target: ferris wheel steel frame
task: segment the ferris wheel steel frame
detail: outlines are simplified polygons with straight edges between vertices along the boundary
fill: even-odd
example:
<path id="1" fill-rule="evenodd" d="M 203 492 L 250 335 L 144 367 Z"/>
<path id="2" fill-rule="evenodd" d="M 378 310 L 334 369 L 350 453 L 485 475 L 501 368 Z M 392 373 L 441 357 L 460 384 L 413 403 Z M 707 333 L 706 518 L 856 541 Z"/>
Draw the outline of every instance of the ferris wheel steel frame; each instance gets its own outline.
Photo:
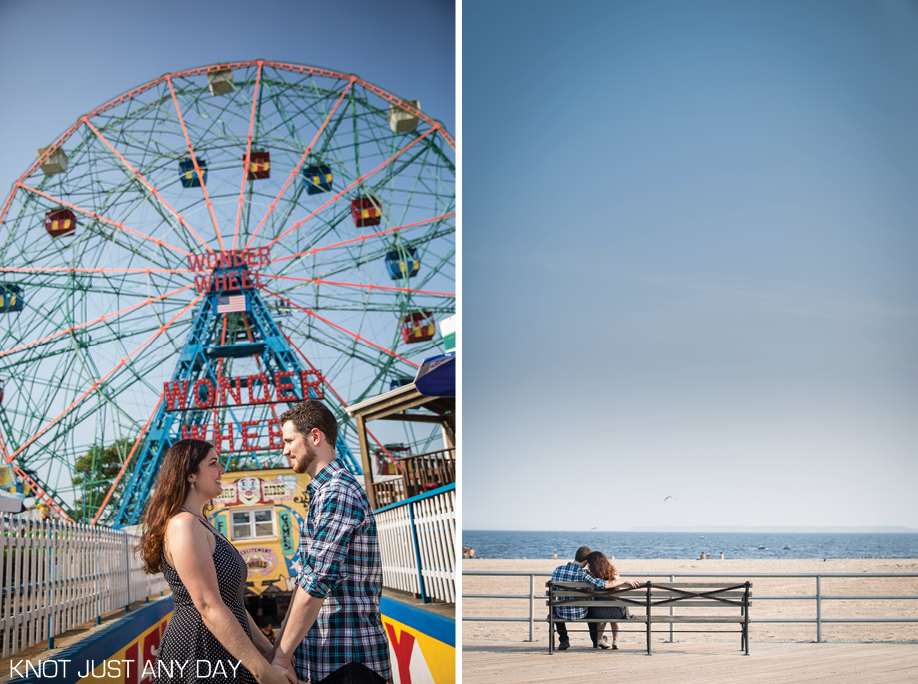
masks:
<path id="1" fill-rule="evenodd" d="M 28 203 L 44 201 L 33 214 L 48 206 L 65 208 L 89 222 L 83 225 L 87 235 L 97 237 L 102 234 L 99 225 L 112 230 L 104 236 L 113 246 L 142 258 L 133 247 L 134 241 L 150 246 L 147 268 L 114 267 L 102 265 L 33 265 L 0 266 L 0 279 L 9 273 L 32 277 L 45 276 L 52 279 L 45 282 L 32 279 L 29 286 L 55 288 L 53 277 L 66 277 L 73 281 L 69 287 L 91 287 L 76 279 L 86 276 L 100 279 L 121 278 L 119 282 L 127 286 L 130 296 L 136 297 L 135 288 L 139 293 L 145 280 L 148 291 L 153 278 L 166 278 L 171 283 L 173 277 L 185 278 L 193 282 L 151 295 L 110 312 L 106 310 L 86 320 L 76 320 L 76 315 L 68 318 L 69 325 L 54 331 L 46 330 L 36 339 L 17 341 L 11 333 L 7 338 L 17 343 L 7 349 L 0 348 L 0 359 L 32 350 L 44 349 L 66 338 L 70 338 L 76 351 L 93 345 L 89 332 L 107 330 L 112 334 L 102 342 L 111 345 L 111 349 L 123 349 L 121 358 L 104 373 L 96 369 L 96 360 L 87 354 L 85 359 L 75 353 L 70 356 L 84 364 L 88 359 L 91 369 L 85 372 L 96 379 L 86 388 L 66 387 L 74 397 L 54 418 L 46 421 L 25 440 L 9 439 L 14 431 L 4 410 L 0 406 L 0 451 L 5 461 L 60 518 L 71 519 L 54 488 L 28 467 L 29 447 L 51 431 L 72 430 L 87 419 L 73 418 L 72 424 L 64 425 L 63 419 L 77 413 L 89 399 L 104 395 L 110 388 L 110 380 L 121 372 L 137 375 L 136 386 L 142 386 L 144 368 L 134 368 L 136 360 L 165 349 L 169 354 L 169 344 L 176 349 L 172 327 L 186 324 L 185 317 L 191 311 L 193 318 L 172 379 L 188 381 L 190 388 L 202 377 L 218 377 L 224 362 L 220 357 L 216 371 L 204 353 L 208 346 L 226 346 L 227 314 L 223 314 L 221 345 L 215 345 L 221 320 L 216 312 L 216 299 L 234 291 L 223 289 L 203 292 L 199 278 L 215 277 L 216 269 L 205 274 L 192 268 L 167 268 L 178 259 L 187 259 L 190 267 L 195 256 L 221 255 L 258 249 L 269 250 L 294 235 L 310 220 L 318 218 L 322 225 L 322 237 L 336 232 L 347 213 L 327 214 L 342 200 L 362 191 L 366 182 L 379 174 L 383 177 L 375 187 L 385 187 L 384 183 L 398 180 L 397 163 L 402 163 L 401 170 L 414 163 L 418 168 L 416 182 L 422 179 L 426 161 L 417 162 L 420 154 L 411 155 L 416 146 L 426 154 L 437 155 L 448 173 L 454 173 L 454 167 L 441 148 L 428 143 L 439 135 L 455 154 L 455 142 L 443 126 L 407 101 L 393 95 L 355 75 L 316 67 L 264 60 L 251 60 L 216 64 L 167 74 L 125 93 L 81 117 L 44 151 L 14 184 L 11 192 L 0 210 L 0 232 L 8 221 L 8 215 L 18 197 L 21 201 L 20 213 L 13 221 L 18 221 L 27 214 Z M 309 257 L 316 259 L 329 250 L 345 250 L 348 256 L 321 264 L 330 270 L 315 277 L 303 277 L 289 272 L 261 273 L 261 277 L 274 285 L 260 281 L 255 288 L 242 292 L 253 316 L 242 315 L 250 343 L 264 343 L 263 353 L 251 357 L 273 382 L 274 374 L 303 371 L 320 372 L 293 340 L 293 332 L 305 339 L 335 350 L 342 343 L 317 338 L 309 322 L 306 331 L 285 331 L 278 327 L 263 295 L 278 303 L 275 311 L 298 312 L 304 322 L 315 321 L 333 330 L 342 340 L 351 339 L 346 348 L 347 354 L 340 353 L 332 366 L 345 366 L 349 357 L 377 369 L 365 392 L 383 381 L 396 361 L 416 370 L 420 356 L 413 360 L 395 350 L 399 343 L 397 331 L 389 345 L 364 333 L 361 328 L 369 312 L 404 311 L 413 296 L 439 297 L 445 302 L 430 308 L 448 313 L 447 303 L 456 297 L 454 293 L 422 287 L 434 276 L 439 276 L 444 265 L 450 266 L 453 252 L 435 256 L 438 260 L 434 268 L 430 268 L 418 287 L 408 287 L 408 276 L 403 277 L 402 287 L 371 282 L 348 282 L 332 276 L 350 270 L 360 273 L 362 267 L 378 261 L 388 250 L 383 242 L 375 252 L 365 253 L 368 244 L 424 227 L 431 227 L 421 238 L 426 246 L 453 234 L 454 204 L 455 192 L 436 190 L 434 205 L 443 202 L 448 210 L 419 220 L 411 220 L 400 225 L 389 226 L 371 233 L 321 244 L 314 240 L 305 248 L 271 258 L 269 265 L 292 264 L 304 265 L 303 259 Z M 318 126 L 316 132 L 292 168 L 279 191 L 264 211 L 254 231 L 241 229 L 250 224 L 253 207 L 257 207 L 253 199 L 254 190 L 250 167 L 258 138 L 256 123 L 261 123 L 263 76 L 266 68 L 312 77 L 326 78 L 345 82 L 339 93 L 329 89 L 336 98 Z M 207 181 L 208 168 L 199 161 L 201 146 L 194 143 L 186 119 L 187 112 L 200 103 L 189 94 L 201 89 L 186 87 L 178 92 L 174 81 L 231 70 L 256 69 L 243 158 L 243 168 L 236 206 L 231 243 L 221 226 L 215 207 L 226 202 L 216 202 Z M 108 127 L 101 120 L 96 126 L 91 119 L 123 105 L 129 108 L 122 120 L 142 121 L 143 111 L 137 119 L 130 120 L 130 107 L 140 95 L 164 84 L 167 88 L 193 169 L 203 200 L 216 242 L 204 238 L 189 220 L 189 211 L 198 212 L 196 203 L 177 194 L 188 206 L 183 210 L 179 204 L 166 198 L 161 182 L 155 182 L 127 158 L 123 139 L 113 144 L 107 135 Z M 82 126 L 93 134 L 78 143 L 83 154 L 90 158 L 96 143 L 104 146 L 120 166 L 102 169 L 98 175 L 103 177 L 121 171 L 135 185 L 114 186 L 128 198 L 124 204 L 130 208 L 131 193 L 135 193 L 137 205 L 149 210 L 147 203 L 161 216 L 164 235 L 131 228 L 134 209 L 122 217 L 118 212 L 125 213 L 117 198 L 98 207 L 99 201 L 84 190 L 85 199 L 72 201 L 61 180 L 55 193 L 46 181 L 49 174 L 35 182 L 28 180 L 79 131 Z M 166 445 L 176 437 L 176 416 L 166 411 L 162 394 L 137 436 L 121 470 L 95 514 L 93 524 L 98 523 L 120 481 L 130 472 L 130 479 L 121 499 L 113 522 L 120 525 L 136 523 L 153 483 L 153 475 L 158 468 Z M 316 148 L 320 141 L 331 139 L 344 119 L 342 114 L 335 120 L 336 113 L 347 111 L 352 107 L 355 171 L 343 189 L 335 189 L 327 200 L 287 227 L 287 217 L 298 207 L 302 190 L 297 180 L 308 161 L 316 158 Z M 358 112 L 354 97 L 356 85 L 427 125 L 426 131 L 413 133 L 407 143 L 401 145 L 369 171 L 362 171 L 358 135 Z M 355 292 L 371 298 L 375 293 L 389 293 L 409 299 L 381 303 L 368 299 L 348 299 L 333 295 L 338 305 L 307 305 L 291 297 L 303 295 L 305 286 L 314 286 L 313 300 L 320 300 L 320 293 L 336 288 L 344 292 Z M 130 351 L 123 342 L 128 336 L 118 336 L 110 326 L 111 321 L 122 321 L 129 326 L 134 320 L 143 321 L 150 336 Z M 322 314 L 323 310 L 365 313 L 356 331 Z M 324 388 L 338 403 L 331 406 L 340 419 L 347 420 L 347 402 L 332 385 L 327 375 L 320 375 Z M 208 414 L 216 415 L 216 411 L 200 410 L 178 420 L 178 427 L 206 423 Z M 275 235 L 261 236 L 283 199 L 286 217 L 274 221 Z M 354 468 L 359 469 L 343 436 L 336 446 L 340 456 Z M 402 208 L 402 216 L 423 210 L 424 204 L 414 206 L 409 198 Z M 116 407 L 117 396 L 133 385 L 123 385 L 110 397 L 103 398 Z M 127 316 L 141 313 L 150 308 L 150 315 L 145 318 L 127 320 Z M 197 289 L 195 297 L 186 303 L 176 298 L 187 296 L 192 289 Z M 296 187 L 294 200 L 285 197 L 292 184 Z M 209 165 L 211 175 L 222 168 L 212 161 Z M 276 79 L 265 81 L 276 90 L 280 90 Z M 70 348 L 48 352 L 65 356 Z M 370 435 L 384 452 L 388 450 L 374 435 Z M 239 82 L 238 91 L 249 86 L 248 81 Z M 369 112 L 372 107 L 361 99 L 361 105 Z M 368 144 L 375 142 L 380 149 L 379 139 L 370 137 Z M 275 94 L 275 105 L 280 108 L 280 96 Z M 228 136 L 227 149 L 236 147 Z M 277 285 L 285 285 L 289 290 L 278 291 Z M 39 303 L 48 307 L 48 296 Z M 400 137 L 393 126 L 393 140 Z M 436 183 L 448 182 L 434 175 Z M 96 407 L 90 409 L 90 415 L 101 410 Z M 138 100 L 138 107 L 151 106 Z M 171 308 L 155 309 L 167 303 Z M 351 397 L 349 401 L 359 401 L 362 397 Z M 147 319 L 157 321 L 151 328 Z M 330 132 L 330 125 L 334 120 L 335 130 Z M 245 413 L 245 406 L 238 406 L 239 411 Z M 370 153 L 382 157 L 377 149 Z M 160 168 L 152 169 L 161 176 Z M 166 320 L 165 313 L 174 314 Z M 167 343 L 158 342 L 165 336 Z M 230 109 L 226 104 L 223 113 Z M 363 250 L 356 254 L 352 249 Z M 321 90 L 313 84 L 317 93 Z"/>

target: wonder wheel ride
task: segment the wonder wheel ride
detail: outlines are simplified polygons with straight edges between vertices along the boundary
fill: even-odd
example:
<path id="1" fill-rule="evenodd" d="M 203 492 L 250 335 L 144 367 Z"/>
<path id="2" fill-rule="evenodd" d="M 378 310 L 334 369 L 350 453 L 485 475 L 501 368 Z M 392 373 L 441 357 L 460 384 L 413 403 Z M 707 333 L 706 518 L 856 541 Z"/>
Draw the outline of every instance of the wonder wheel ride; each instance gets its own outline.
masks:
<path id="1" fill-rule="evenodd" d="M 455 312 L 455 143 L 442 124 L 425 113 L 417 101 L 402 99 L 356 76 L 308 66 L 259 60 L 213 65 L 167 74 L 129 91 L 81 117 L 55 141 L 39 150 L 38 159 L 15 183 L 0 212 L 0 376 L 5 384 L 0 413 L 0 451 L 8 464 L 58 516 L 123 525 L 137 524 L 166 448 L 182 436 L 202 436 L 218 445 L 229 468 L 258 467 L 282 463 L 277 416 L 302 396 L 323 396 L 340 421 L 339 454 L 359 472 L 357 439 L 344 407 L 411 380 L 423 358 L 442 353 L 437 323 Z M 103 501 L 98 492 L 103 453 L 118 444 L 120 473 Z M 440 433 L 410 423 L 401 440 L 420 452 L 434 447 Z"/>

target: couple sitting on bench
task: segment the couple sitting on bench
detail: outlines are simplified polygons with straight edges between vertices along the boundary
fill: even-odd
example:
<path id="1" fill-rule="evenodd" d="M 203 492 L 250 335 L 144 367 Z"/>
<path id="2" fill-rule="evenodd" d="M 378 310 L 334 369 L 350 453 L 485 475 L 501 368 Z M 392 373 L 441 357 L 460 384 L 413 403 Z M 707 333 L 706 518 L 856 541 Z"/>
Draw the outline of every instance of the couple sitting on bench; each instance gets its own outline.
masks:
<path id="1" fill-rule="evenodd" d="M 627 581 L 619 578 L 618 574 L 605 555 L 601 552 L 593 552 L 587 545 L 578 549 L 575 555 L 575 562 L 570 562 L 555 569 L 551 578 L 551 582 L 586 582 L 600 589 L 607 589 L 626 584 L 634 588 L 639 586 L 638 581 Z M 598 607 L 594 608 L 558 606 L 554 608 L 555 617 L 563 621 L 554 623 L 558 633 L 560 642 L 557 650 L 567 650 L 570 645 L 565 620 L 577 620 L 587 618 L 616 620 L 630 618 L 626 608 L 616 607 Z M 603 635 L 605 622 L 589 622 L 588 626 L 593 648 L 609 649 L 610 645 Z M 612 620 L 611 625 L 613 637 L 611 648 L 618 649 L 618 624 Z"/>

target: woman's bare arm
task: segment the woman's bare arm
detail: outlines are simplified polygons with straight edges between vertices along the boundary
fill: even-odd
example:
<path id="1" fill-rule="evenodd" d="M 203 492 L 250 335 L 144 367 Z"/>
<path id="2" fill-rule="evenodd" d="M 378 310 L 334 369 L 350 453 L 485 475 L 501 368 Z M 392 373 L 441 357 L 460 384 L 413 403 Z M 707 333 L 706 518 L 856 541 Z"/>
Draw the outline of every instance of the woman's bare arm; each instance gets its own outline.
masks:
<path id="1" fill-rule="evenodd" d="M 239 661 L 263 684 L 285 684 L 290 680 L 293 684 L 297 682 L 282 669 L 269 664 L 258 650 L 221 597 L 209 539 L 214 536 L 191 514 L 182 513 L 169 520 L 165 536 L 173 566 L 186 588 L 205 625 L 231 655 Z"/>

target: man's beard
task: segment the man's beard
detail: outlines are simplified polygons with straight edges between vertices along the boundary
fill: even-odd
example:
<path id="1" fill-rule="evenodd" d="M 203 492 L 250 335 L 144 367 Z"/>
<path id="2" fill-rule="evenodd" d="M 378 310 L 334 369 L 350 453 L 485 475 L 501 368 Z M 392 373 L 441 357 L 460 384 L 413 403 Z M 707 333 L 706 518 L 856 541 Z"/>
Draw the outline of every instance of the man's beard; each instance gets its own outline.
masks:
<path id="1" fill-rule="evenodd" d="M 293 470 L 298 473 L 303 473 L 307 472 L 310 466 L 314 463 L 317 458 L 317 454 L 308 443 L 305 446 L 306 451 L 304 456 L 300 457 L 299 456 L 294 459 Z"/>

